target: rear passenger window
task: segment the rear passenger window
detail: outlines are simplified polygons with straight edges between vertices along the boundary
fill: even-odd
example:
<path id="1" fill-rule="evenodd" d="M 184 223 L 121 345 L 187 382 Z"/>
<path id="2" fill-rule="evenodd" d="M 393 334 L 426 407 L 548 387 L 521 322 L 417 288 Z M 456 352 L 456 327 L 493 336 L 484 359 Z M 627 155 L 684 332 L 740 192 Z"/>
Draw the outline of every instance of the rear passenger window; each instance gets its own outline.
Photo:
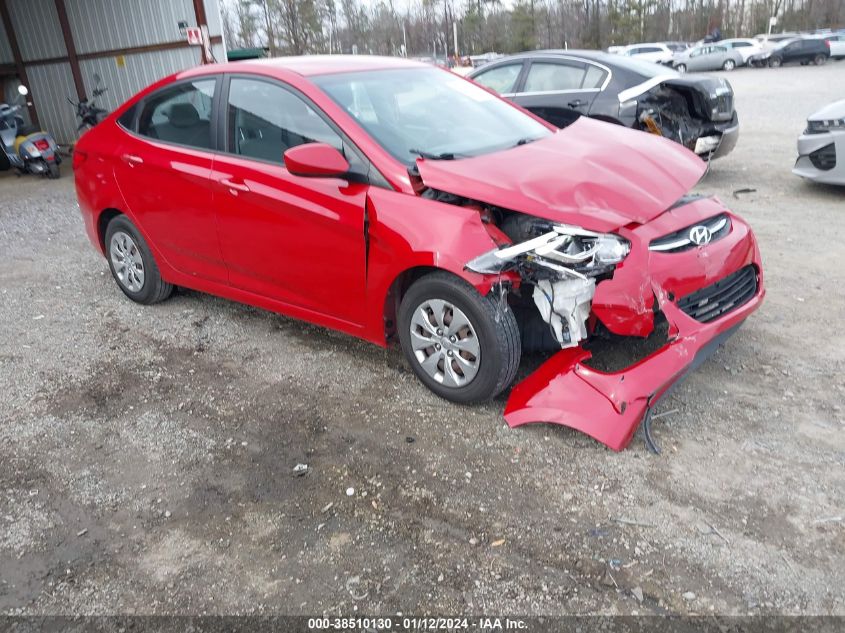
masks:
<path id="1" fill-rule="evenodd" d="M 138 124 L 138 134 L 158 140 L 203 149 L 213 149 L 211 139 L 211 126 L 212 104 L 216 82 L 214 78 L 182 83 L 162 90 L 145 100 Z"/>
<path id="2" fill-rule="evenodd" d="M 585 77 L 583 83 L 583 89 L 597 89 L 601 88 L 607 73 L 603 70 L 596 66 L 588 65 Z"/>
<path id="3" fill-rule="evenodd" d="M 279 163 L 283 163 L 283 154 L 289 148 L 312 142 L 324 142 L 343 152 L 343 140 L 310 105 L 290 91 L 276 84 L 261 80 L 234 78 L 230 81 L 227 111 L 228 133 L 228 148 L 230 152 L 247 157 Z"/>
<path id="4" fill-rule="evenodd" d="M 554 91 L 577 90 L 581 88 L 586 69 L 582 66 L 559 63 L 553 63 L 533 62 L 530 67 L 523 92 L 539 92 Z"/>

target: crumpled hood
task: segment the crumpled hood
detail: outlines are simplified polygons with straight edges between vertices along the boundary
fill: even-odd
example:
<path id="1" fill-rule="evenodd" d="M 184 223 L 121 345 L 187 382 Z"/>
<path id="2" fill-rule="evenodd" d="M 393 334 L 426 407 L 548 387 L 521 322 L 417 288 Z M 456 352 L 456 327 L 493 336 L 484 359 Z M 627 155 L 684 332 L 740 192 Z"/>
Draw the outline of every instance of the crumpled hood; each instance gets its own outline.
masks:
<path id="1" fill-rule="evenodd" d="M 654 135 L 581 117 L 575 123 L 546 138 L 504 151 L 456 161 L 417 160 L 421 180 L 428 187 L 478 201 L 562 223 L 578 225 L 594 231 L 611 231 L 633 222 L 646 223 L 661 214 L 694 186 L 705 172 L 706 164 L 693 153 L 673 142 Z"/>

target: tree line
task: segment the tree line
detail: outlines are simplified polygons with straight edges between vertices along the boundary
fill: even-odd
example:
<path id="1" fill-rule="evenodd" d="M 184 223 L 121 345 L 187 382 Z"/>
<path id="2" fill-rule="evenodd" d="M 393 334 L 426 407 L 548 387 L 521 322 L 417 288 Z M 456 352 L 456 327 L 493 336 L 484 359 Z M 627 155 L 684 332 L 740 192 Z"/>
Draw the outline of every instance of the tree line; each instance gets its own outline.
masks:
<path id="1" fill-rule="evenodd" d="M 319 53 L 347 53 L 441 57 L 467 56 L 491 51 L 506 53 L 543 48 L 598 48 L 647 41 L 697 41 L 718 27 L 722 37 L 747 36 L 768 32 L 770 17 L 778 16 L 772 32 L 795 31 L 842 26 L 845 21 L 845 0 L 514 0 L 506 5 L 500 0 L 416 0 L 400 7 L 392 0 L 364 2 L 357 0 L 222 0 L 223 28 L 229 48 L 267 47 L 271 56 Z"/>

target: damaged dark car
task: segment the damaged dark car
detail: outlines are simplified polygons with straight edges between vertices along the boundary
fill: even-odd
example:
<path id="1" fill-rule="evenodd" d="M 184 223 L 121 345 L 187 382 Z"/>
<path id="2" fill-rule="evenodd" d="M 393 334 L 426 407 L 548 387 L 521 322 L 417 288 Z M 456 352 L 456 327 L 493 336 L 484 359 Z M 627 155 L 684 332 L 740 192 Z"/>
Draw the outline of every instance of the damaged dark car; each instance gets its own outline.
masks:
<path id="1" fill-rule="evenodd" d="M 682 75 L 664 66 L 598 51 L 533 51 L 504 58 L 470 73 L 469 78 L 509 99 L 558 127 L 564 128 L 583 115 L 663 136 L 681 144 L 706 160 L 728 155 L 738 140 L 739 125 L 731 86 L 725 79 L 703 75 Z"/>

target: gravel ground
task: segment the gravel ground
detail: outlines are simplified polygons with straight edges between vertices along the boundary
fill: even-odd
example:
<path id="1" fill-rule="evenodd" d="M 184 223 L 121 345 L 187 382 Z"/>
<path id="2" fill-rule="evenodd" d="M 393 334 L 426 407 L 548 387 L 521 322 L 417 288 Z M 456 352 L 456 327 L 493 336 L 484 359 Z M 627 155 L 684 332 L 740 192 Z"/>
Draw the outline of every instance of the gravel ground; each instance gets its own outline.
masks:
<path id="1" fill-rule="evenodd" d="M 139 307 L 123 297 L 84 235 L 69 172 L 58 182 L 8 176 L 0 179 L 0 612 L 7 614 L 395 613 L 778 613 L 845 614 L 845 340 L 838 328 L 845 322 L 845 193 L 791 176 L 797 137 L 809 112 L 845 94 L 845 64 L 733 72 L 742 135 L 734 154 L 715 162 L 699 190 L 716 193 L 752 223 L 761 242 L 768 283 L 767 302 L 723 348 L 660 404 L 655 432 L 665 451 L 659 458 L 647 452 L 640 436 L 619 455 L 574 431 L 542 424 L 509 431 L 501 417 L 505 398 L 471 409 L 439 401 L 413 377 L 397 349 L 383 350 L 332 332 L 195 292 L 182 291 L 158 307 Z M 303 477 L 292 473 L 298 463 L 309 465 Z"/>

